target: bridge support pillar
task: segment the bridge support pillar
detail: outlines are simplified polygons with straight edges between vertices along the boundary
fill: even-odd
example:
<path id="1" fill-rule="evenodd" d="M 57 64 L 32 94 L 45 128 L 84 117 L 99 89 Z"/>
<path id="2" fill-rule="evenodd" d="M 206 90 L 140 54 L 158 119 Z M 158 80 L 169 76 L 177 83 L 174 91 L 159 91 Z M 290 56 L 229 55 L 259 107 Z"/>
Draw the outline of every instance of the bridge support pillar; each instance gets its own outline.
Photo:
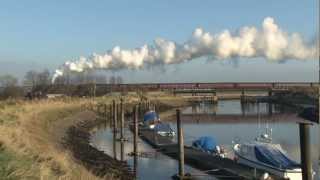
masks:
<path id="1" fill-rule="evenodd" d="M 245 99 L 246 101 L 245 96 L 245 91 L 243 89 L 241 92 L 240 99 L 241 103 L 245 103 Z"/>
<path id="2" fill-rule="evenodd" d="M 213 104 L 217 104 L 218 103 L 218 99 L 217 95 L 213 95 L 212 98 L 212 102 Z"/>
<path id="3" fill-rule="evenodd" d="M 271 97 L 273 96 L 273 92 L 274 91 L 270 90 L 268 92 L 268 114 L 271 116 L 273 112 L 272 113 L 273 109 L 272 111 L 272 106 Z"/>

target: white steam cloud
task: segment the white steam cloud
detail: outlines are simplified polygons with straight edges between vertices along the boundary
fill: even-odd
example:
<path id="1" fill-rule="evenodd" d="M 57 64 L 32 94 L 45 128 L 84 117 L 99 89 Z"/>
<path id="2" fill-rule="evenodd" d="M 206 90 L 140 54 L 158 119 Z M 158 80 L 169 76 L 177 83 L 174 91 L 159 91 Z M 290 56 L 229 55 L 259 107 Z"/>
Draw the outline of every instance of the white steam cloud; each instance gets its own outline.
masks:
<path id="1" fill-rule="evenodd" d="M 235 34 L 231 34 L 230 31 L 226 30 L 218 34 L 211 34 L 200 28 L 195 29 L 190 39 L 182 44 L 160 38 L 154 39 L 154 45 L 143 45 L 142 47 L 130 50 L 124 50 L 117 46 L 103 55 L 95 54 L 89 57 L 80 57 L 78 60 L 65 62 L 55 73 L 53 77 L 53 82 L 57 77 L 62 76 L 67 72 L 83 72 L 89 70 L 101 69 L 106 70 L 133 69 L 139 69 L 148 66 L 163 64 L 176 64 L 191 60 L 198 57 L 211 56 L 215 59 L 226 59 L 236 57 L 243 57 L 247 58 L 260 57 L 276 61 L 290 59 L 300 59 L 298 60 L 315 59 L 318 57 L 318 43 L 309 44 L 297 33 L 293 33 L 289 34 L 278 27 L 273 18 L 267 17 L 263 21 L 261 30 L 254 27 L 243 27 Z"/>

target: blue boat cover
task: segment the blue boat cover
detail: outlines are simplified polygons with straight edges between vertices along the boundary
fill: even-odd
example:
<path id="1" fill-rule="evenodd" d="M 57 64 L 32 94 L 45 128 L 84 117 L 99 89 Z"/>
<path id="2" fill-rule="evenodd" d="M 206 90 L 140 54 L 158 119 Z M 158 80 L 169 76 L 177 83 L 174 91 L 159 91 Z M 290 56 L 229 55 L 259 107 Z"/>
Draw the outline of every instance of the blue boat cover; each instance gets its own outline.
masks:
<path id="1" fill-rule="evenodd" d="M 163 123 L 159 123 L 155 125 L 154 130 L 157 131 L 167 132 L 171 132 L 172 130 L 169 124 Z"/>
<path id="2" fill-rule="evenodd" d="M 158 120 L 159 118 L 158 114 L 154 111 L 150 111 L 146 113 L 145 112 L 144 118 L 144 122 L 149 121 Z"/>
<path id="3" fill-rule="evenodd" d="M 204 137 L 201 137 L 193 142 L 193 146 L 194 146 L 198 148 L 200 148 L 206 151 L 215 151 L 216 149 L 216 142 L 212 137 L 206 136 L 202 136 Z"/>
<path id="4" fill-rule="evenodd" d="M 279 149 L 271 147 L 271 146 L 260 145 L 256 145 L 254 149 L 255 149 L 255 154 L 257 159 L 262 162 L 271 166 L 282 169 L 289 169 L 300 168 L 300 165 L 294 161 L 290 159 L 282 152 Z"/>

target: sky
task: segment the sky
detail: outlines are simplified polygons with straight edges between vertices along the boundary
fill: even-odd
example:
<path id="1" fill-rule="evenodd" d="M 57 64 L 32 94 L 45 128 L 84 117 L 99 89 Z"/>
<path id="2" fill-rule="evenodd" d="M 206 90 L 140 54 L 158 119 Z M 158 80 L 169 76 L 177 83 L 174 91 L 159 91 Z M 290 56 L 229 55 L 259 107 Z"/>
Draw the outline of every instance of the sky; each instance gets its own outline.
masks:
<path id="1" fill-rule="evenodd" d="M 109 1 L 95 0 L 57 0 L 53 1 L 33 0 L 24 1 L 18 0 L 1 0 L 0 5 L 0 75 L 10 73 L 22 78 L 25 72 L 32 69 L 39 70 L 47 68 L 52 72 L 66 61 L 76 59 L 82 56 L 88 56 L 94 53 L 103 53 L 118 45 L 124 48 L 133 48 L 152 43 L 154 39 L 160 37 L 182 43 L 189 38 L 195 28 L 201 27 L 209 32 L 218 33 L 226 29 L 236 31 L 243 26 L 255 26 L 260 27 L 264 17 L 273 17 L 278 25 L 287 32 L 298 32 L 306 39 L 310 40 L 316 38 L 319 28 L 319 2 L 315 0 L 302 1 L 298 0 L 271 0 L 267 1 L 245 0 L 238 1 L 230 0 L 203 0 L 199 1 L 193 0 L 162 0 L 157 1 L 143 0 L 138 1 L 126 0 Z M 142 70 L 125 70 L 114 72 L 106 72 L 107 75 L 115 74 L 123 76 L 125 82 L 193 82 L 274 81 L 318 81 L 318 60 L 289 60 L 280 63 L 268 61 L 262 58 L 252 58 L 230 59 L 223 61 L 211 61 L 206 58 L 200 58 L 183 64 L 169 65 Z"/>

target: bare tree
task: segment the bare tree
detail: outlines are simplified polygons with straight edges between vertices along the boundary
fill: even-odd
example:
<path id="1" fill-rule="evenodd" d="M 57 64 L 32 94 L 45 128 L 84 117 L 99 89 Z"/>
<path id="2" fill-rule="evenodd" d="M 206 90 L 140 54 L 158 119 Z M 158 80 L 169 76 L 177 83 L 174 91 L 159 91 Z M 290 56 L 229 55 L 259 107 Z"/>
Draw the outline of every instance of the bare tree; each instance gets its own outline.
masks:
<path id="1" fill-rule="evenodd" d="M 122 84 L 123 82 L 123 78 L 121 76 L 117 76 L 116 81 L 117 84 Z"/>
<path id="2" fill-rule="evenodd" d="M 0 86 L 5 87 L 16 86 L 18 82 L 17 78 L 13 77 L 15 76 L 9 75 L 8 74 L 6 75 L 0 76 Z"/>
<path id="3" fill-rule="evenodd" d="M 0 97 L 1 99 L 14 98 L 18 98 L 23 96 L 23 89 L 17 86 L 18 84 L 18 79 L 15 77 L 11 75 L 3 75 L 5 76 L 0 76 L 0 85 L 2 88 L 2 90 L 0 92 Z"/>
<path id="4" fill-rule="evenodd" d="M 37 82 L 38 80 L 37 84 L 40 85 L 46 85 L 50 84 L 50 73 L 48 69 L 46 69 L 41 72 L 37 74 Z"/>
<path id="5" fill-rule="evenodd" d="M 116 80 L 115 76 L 111 76 L 109 82 L 109 84 L 116 84 Z"/>
<path id="6" fill-rule="evenodd" d="M 37 77 L 38 73 L 36 71 L 30 70 L 32 71 L 28 71 L 25 75 L 24 85 L 35 87 L 37 85 L 37 81 L 38 75 Z"/>

